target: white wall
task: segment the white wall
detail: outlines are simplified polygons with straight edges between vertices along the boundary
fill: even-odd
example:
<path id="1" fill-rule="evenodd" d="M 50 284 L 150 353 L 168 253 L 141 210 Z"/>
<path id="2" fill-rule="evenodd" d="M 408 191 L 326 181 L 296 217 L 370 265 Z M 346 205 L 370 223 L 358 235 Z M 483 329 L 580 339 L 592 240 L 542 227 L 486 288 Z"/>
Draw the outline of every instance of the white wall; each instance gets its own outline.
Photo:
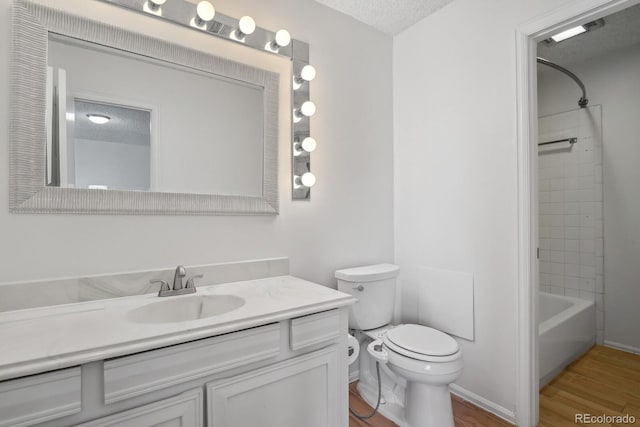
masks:
<path id="1" fill-rule="evenodd" d="M 600 105 L 593 105 L 584 109 L 577 109 L 541 117 L 538 122 L 539 143 L 569 138 L 577 138 L 576 144 L 560 143 L 538 147 L 539 231 L 539 269 L 540 291 L 580 298 L 595 302 L 597 343 L 603 344 L 604 295 L 603 276 L 603 194 L 602 153 L 602 117 Z"/>
<path id="2" fill-rule="evenodd" d="M 640 44 L 630 48 L 618 51 L 580 63 L 567 66 L 585 83 L 590 105 L 602 105 L 603 133 L 604 204 L 604 236 L 605 342 L 626 346 L 640 351 L 640 311 L 637 306 L 640 298 L 640 194 L 638 187 L 640 180 L 640 168 L 637 163 L 640 158 L 640 74 Z M 546 115 L 574 108 L 580 93 L 573 82 L 559 73 L 544 72 L 539 77 L 539 114 Z"/>
<path id="3" fill-rule="evenodd" d="M 416 301 L 419 266 L 425 266 L 473 273 L 475 281 L 475 343 L 461 340 L 465 362 L 465 370 L 457 384 L 510 411 L 515 410 L 516 370 L 517 213 L 516 90 L 515 28 L 559 6 L 564 1 L 552 0 L 529 1 L 523 0 L 456 0 L 394 38 L 394 91 L 395 243 L 396 262 L 401 266 L 402 304 L 406 320 L 416 319 Z"/>
<path id="4" fill-rule="evenodd" d="M 311 44 L 311 60 L 318 70 L 318 76 L 312 85 L 312 96 L 319 109 L 311 124 L 319 146 L 312 159 L 318 182 L 313 189 L 311 202 L 291 202 L 290 148 L 287 128 L 282 130 L 279 173 L 280 216 L 244 217 L 22 215 L 8 214 L 7 156 L 10 30 L 10 0 L 0 0 L 0 137 L 4 148 L 0 150 L 0 236 L 0 269 L 2 282 L 169 267 L 179 264 L 200 264 L 288 255 L 291 259 L 292 274 L 330 286 L 335 285 L 334 270 L 354 265 L 393 260 L 392 93 L 392 39 L 310 0 L 277 0 L 266 2 L 258 0 L 220 0 L 215 2 L 218 10 L 233 17 L 251 14 L 259 25 L 272 29 L 287 27 L 293 36 Z M 101 3 L 84 0 L 55 0 L 56 4 L 69 4 L 75 10 L 95 11 L 95 16 L 124 26 L 120 15 L 127 13 L 140 30 L 172 38 L 179 32 L 187 31 L 194 44 L 215 45 L 215 38 L 175 26 L 168 27 L 152 19 Z M 239 55 L 252 56 L 255 52 L 239 45 Z"/>

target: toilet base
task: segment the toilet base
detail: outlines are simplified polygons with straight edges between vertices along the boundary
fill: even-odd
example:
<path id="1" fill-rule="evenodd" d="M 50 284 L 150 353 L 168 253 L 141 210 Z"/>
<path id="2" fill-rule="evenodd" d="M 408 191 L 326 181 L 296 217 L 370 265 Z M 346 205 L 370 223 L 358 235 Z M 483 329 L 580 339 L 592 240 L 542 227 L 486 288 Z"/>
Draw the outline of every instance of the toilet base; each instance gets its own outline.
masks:
<path id="1" fill-rule="evenodd" d="M 413 427 L 454 427 L 451 399 L 448 385 L 435 386 L 414 382 L 408 382 L 406 394 L 407 393 L 406 415 L 408 426 Z"/>

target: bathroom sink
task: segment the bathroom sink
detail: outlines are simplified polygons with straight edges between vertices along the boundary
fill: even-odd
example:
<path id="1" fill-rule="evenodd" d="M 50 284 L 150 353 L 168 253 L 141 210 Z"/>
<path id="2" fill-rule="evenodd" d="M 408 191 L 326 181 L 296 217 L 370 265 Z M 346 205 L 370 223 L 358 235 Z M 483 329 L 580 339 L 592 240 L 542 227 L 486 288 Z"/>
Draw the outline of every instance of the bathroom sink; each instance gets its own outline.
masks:
<path id="1" fill-rule="evenodd" d="M 208 295 L 206 296 L 196 295 L 182 298 L 169 297 L 160 301 L 156 302 L 131 310 L 128 315 L 131 320 L 141 323 L 164 323 L 190 321 L 202 319 L 227 313 L 236 309 L 244 305 L 245 301 L 243 298 L 231 295 Z"/>

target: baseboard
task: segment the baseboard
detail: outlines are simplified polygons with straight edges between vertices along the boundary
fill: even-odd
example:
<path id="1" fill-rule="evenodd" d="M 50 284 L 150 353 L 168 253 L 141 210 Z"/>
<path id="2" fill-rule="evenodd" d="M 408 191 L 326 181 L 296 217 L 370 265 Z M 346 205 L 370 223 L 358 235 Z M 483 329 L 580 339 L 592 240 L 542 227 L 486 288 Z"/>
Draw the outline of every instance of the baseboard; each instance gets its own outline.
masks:
<path id="1" fill-rule="evenodd" d="M 495 415 L 515 425 L 516 421 L 515 413 L 468 390 L 455 384 L 450 384 L 450 391 L 463 399 L 468 401 L 482 409 Z"/>
<path id="2" fill-rule="evenodd" d="M 605 346 L 631 353 L 640 355 L 640 348 L 635 347 L 622 344 L 610 341 L 605 340 L 604 343 Z"/>
<path id="3" fill-rule="evenodd" d="M 359 380 L 359 370 L 349 371 L 349 383 L 355 382 L 355 381 Z"/>

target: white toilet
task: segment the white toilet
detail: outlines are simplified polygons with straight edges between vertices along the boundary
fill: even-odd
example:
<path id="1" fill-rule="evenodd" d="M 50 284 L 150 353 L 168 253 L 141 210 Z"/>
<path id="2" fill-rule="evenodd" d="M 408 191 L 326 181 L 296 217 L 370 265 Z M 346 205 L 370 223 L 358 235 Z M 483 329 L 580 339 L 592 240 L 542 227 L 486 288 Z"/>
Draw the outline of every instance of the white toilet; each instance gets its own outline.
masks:
<path id="1" fill-rule="evenodd" d="M 375 365 L 376 361 L 381 363 L 382 398 L 379 412 L 402 427 L 453 427 L 454 423 L 448 385 L 457 379 L 462 371 L 462 352 L 458 344 L 452 337 L 438 330 L 421 325 L 409 324 L 390 326 L 395 302 L 396 280 L 400 267 L 390 264 L 380 264 L 336 271 L 335 276 L 338 280 L 338 289 L 357 298 L 358 302 L 352 306 L 349 316 L 349 327 L 355 330 L 355 335 L 363 349 L 360 353 L 359 368 L 360 381 L 358 387 L 360 394 L 370 405 L 375 407 L 378 395 L 378 382 Z"/>

